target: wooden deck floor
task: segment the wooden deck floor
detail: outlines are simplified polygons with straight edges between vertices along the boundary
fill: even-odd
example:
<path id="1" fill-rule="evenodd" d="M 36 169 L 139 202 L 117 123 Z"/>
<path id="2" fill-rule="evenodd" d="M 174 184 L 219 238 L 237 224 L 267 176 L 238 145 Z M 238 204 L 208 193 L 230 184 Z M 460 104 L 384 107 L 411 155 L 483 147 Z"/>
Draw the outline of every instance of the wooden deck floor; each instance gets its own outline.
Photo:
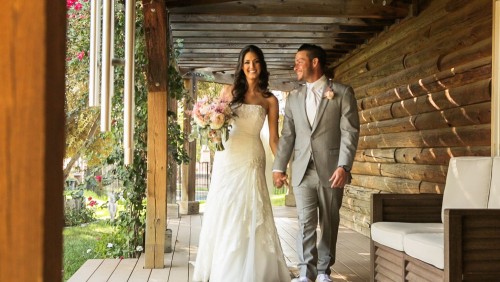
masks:
<path id="1" fill-rule="evenodd" d="M 181 218 L 169 219 L 167 225 L 172 231 L 173 252 L 165 254 L 165 269 L 144 269 L 144 255 L 137 259 L 95 259 L 89 260 L 68 280 L 72 282 L 95 281 L 111 281 L 120 282 L 124 281 L 137 282 L 176 282 L 191 281 L 193 266 L 188 262 L 196 260 L 198 240 L 201 227 L 202 215 L 195 215 L 187 216 L 183 215 Z M 332 277 L 337 281 L 343 281 L 362 282 L 369 281 L 369 239 L 363 235 L 344 227 L 340 227 L 337 248 L 337 261 L 333 267 Z M 286 260 L 293 274 L 298 274 L 295 266 L 297 262 L 295 239 L 297 232 L 297 222 L 295 208 L 277 207 L 274 211 L 275 220 Z"/>

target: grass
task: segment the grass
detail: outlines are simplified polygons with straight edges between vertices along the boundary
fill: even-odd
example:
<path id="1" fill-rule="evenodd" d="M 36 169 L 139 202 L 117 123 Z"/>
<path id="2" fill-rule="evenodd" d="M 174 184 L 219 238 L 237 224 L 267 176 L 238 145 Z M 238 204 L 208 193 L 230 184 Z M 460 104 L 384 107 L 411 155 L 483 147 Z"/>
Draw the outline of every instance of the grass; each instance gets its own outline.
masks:
<path id="1" fill-rule="evenodd" d="M 110 216 L 107 208 L 96 208 L 95 215 L 98 221 L 81 226 L 67 227 L 64 228 L 63 235 L 64 240 L 63 249 L 64 281 L 68 280 L 83 264 L 86 260 L 90 259 L 97 258 L 93 252 L 94 247 L 98 241 L 103 235 L 112 233 L 113 227 L 108 222 Z M 92 197 L 92 199 L 97 201 L 99 206 L 107 201 L 107 194 L 99 195 L 94 192 L 86 190 L 83 195 L 87 198 Z M 125 208 L 118 202 L 117 213 Z"/>
<path id="2" fill-rule="evenodd" d="M 271 202 L 272 206 L 284 206 L 285 204 L 285 198 L 286 194 L 284 192 L 283 194 L 273 195 L 271 195 Z"/>
<path id="3" fill-rule="evenodd" d="M 104 220 L 100 220 L 83 226 L 68 227 L 64 228 L 63 233 L 64 242 L 63 245 L 64 250 L 63 255 L 64 277 L 64 281 L 67 281 L 83 264 L 86 260 L 96 258 L 92 250 L 93 250 L 100 237 L 104 235 L 112 232 L 112 227 Z"/>

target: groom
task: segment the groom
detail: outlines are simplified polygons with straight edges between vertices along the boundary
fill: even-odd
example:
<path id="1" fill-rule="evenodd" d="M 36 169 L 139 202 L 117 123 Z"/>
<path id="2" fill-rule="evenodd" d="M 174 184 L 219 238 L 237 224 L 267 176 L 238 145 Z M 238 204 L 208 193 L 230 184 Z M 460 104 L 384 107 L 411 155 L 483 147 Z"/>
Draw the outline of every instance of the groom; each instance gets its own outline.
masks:
<path id="1" fill-rule="evenodd" d="M 344 185 L 350 181 L 350 172 L 358 143 L 359 131 L 359 120 L 356 101 L 352 88 L 342 84 L 330 82 L 323 74 L 326 63 L 326 53 L 320 46 L 305 44 L 298 49 L 295 58 L 295 70 L 298 81 L 305 81 L 306 85 L 299 88 L 291 93 L 286 102 L 284 123 L 277 153 L 273 168 L 273 180 L 276 186 L 280 187 L 287 182 L 286 166 L 294 152 L 292 167 L 292 180 L 298 213 L 299 231 L 297 239 L 297 249 L 299 260 L 300 278 L 292 280 L 303 282 L 313 281 L 326 282 L 330 281 L 330 268 L 335 262 L 337 236 L 340 218 L 339 212 L 342 202 Z M 317 236 L 316 229 L 319 221 L 321 231 Z M 318 237 L 318 247 L 315 246 Z"/>

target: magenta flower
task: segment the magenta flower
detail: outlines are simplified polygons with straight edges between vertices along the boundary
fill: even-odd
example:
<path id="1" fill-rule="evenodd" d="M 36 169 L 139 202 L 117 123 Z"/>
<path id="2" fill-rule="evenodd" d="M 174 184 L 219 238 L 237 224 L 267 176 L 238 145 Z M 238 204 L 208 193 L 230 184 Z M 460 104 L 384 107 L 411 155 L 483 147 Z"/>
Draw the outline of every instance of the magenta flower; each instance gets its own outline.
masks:
<path id="1" fill-rule="evenodd" d="M 82 51 L 78 53 L 77 56 L 78 60 L 81 60 L 79 61 L 83 60 L 83 59 L 85 55 L 85 53 L 86 52 Z"/>
<path id="2" fill-rule="evenodd" d="M 83 6 L 82 5 L 82 4 L 78 2 L 74 5 L 74 9 L 77 10 L 81 10 Z"/>

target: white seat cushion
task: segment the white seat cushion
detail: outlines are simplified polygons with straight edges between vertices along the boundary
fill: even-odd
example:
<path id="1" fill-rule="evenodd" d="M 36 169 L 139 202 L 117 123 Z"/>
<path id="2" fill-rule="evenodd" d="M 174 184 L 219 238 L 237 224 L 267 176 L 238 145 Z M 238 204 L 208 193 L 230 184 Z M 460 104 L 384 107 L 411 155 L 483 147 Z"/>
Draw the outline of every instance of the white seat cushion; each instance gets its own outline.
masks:
<path id="1" fill-rule="evenodd" d="M 404 252 L 410 256 L 432 265 L 440 269 L 444 269 L 444 233 L 416 233 L 414 234 L 409 234 L 405 235 L 404 240 Z"/>
<path id="2" fill-rule="evenodd" d="M 494 157 L 493 159 L 492 172 L 492 176 L 490 192 L 488 204 L 488 208 L 495 209 L 500 209 L 500 157 Z"/>
<path id="3" fill-rule="evenodd" d="M 372 240 L 381 244 L 400 251 L 404 251 L 404 245 L 403 247 L 404 238 L 407 234 L 414 233 L 435 233 L 444 232 L 443 225 L 442 223 L 415 223 L 393 222 L 376 222 L 371 225 L 371 236 Z"/>
<path id="4" fill-rule="evenodd" d="M 442 220 L 444 223 L 444 210 L 454 208 L 474 209 L 481 208 L 487 208 L 491 179 L 492 157 L 474 157 L 468 156 L 466 157 L 456 157 L 450 159 L 443 198 L 442 213 Z"/>

